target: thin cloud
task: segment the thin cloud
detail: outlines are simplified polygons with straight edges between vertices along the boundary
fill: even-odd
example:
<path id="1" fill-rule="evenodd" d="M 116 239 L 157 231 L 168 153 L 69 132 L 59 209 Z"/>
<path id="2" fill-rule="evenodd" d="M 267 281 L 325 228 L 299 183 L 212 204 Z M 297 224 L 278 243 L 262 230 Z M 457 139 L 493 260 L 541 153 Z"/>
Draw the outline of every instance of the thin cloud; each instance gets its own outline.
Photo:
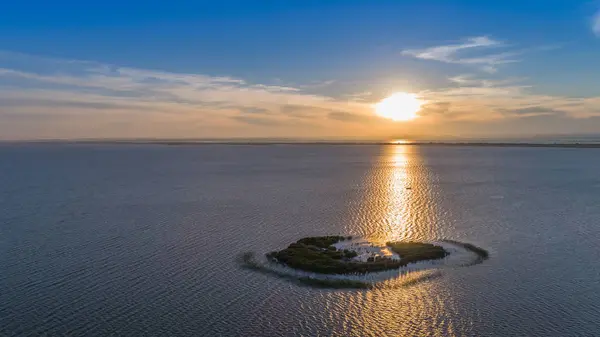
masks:
<path id="1" fill-rule="evenodd" d="M 451 82 L 461 84 L 457 87 L 444 88 L 433 91 L 425 91 L 418 94 L 428 102 L 422 109 L 421 116 L 434 118 L 439 121 L 444 120 L 451 120 L 488 121 L 496 119 L 507 119 L 524 118 L 536 116 L 557 116 L 569 118 L 585 118 L 600 116 L 600 97 L 568 97 L 544 95 L 530 92 L 531 85 L 519 85 L 519 81 L 510 79 L 493 81 L 477 79 L 464 75 L 451 78 Z"/>
<path id="2" fill-rule="evenodd" d="M 433 60 L 452 63 L 456 62 L 456 54 L 461 51 L 469 49 L 473 49 L 487 47 L 498 46 L 502 44 L 501 42 L 493 40 L 485 36 L 480 37 L 468 38 L 465 42 L 458 44 L 445 45 L 425 48 L 423 49 L 410 49 L 402 51 L 402 54 L 428 60 Z"/>
<path id="3" fill-rule="evenodd" d="M 281 121 L 276 120 L 267 118 L 250 116 L 233 116 L 232 119 L 236 120 L 242 123 L 246 124 L 262 126 L 276 126 L 282 124 Z"/>
<path id="4" fill-rule="evenodd" d="M 14 62 L 14 58 L 22 58 L 21 54 L 7 53 L 0 53 L 0 83 L 3 88 L 0 92 L 19 91 L 26 94 L 38 90 L 46 90 L 55 91 L 57 95 L 80 94 L 84 93 L 102 100 L 116 100 L 122 103 L 128 100 L 136 102 L 160 102 L 189 106 L 226 103 L 230 105 L 260 109 L 269 109 L 273 106 L 298 106 L 305 110 L 331 109 L 346 102 L 329 97 L 305 93 L 298 88 L 264 84 L 250 84 L 244 80 L 230 77 L 177 73 L 103 65 L 92 62 L 77 62 L 66 60 L 62 61 L 53 59 L 48 60 L 38 57 L 27 57 L 33 64 L 25 62 Z M 363 109 L 369 106 L 357 103 L 353 105 L 353 109 Z M 36 67 L 36 62 L 43 63 L 45 67 Z M 48 63 L 55 71 L 49 71 Z M 44 68 L 43 71 L 36 68 Z"/>
<path id="5" fill-rule="evenodd" d="M 584 118 L 600 116 L 600 97 L 568 97 L 537 94 L 519 78 L 483 78 L 477 75 L 465 75 L 450 77 L 448 87 L 416 93 L 425 101 L 420 118 L 410 123 L 396 124 L 373 116 L 373 108 L 368 99 L 377 97 L 378 93 L 364 92 L 352 95 L 341 95 L 337 98 L 305 91 L 302 86 L 292 87 L 261 83 L 252 83 L 236 77 L 159 71 L 114 66 L 93 62 L 47 59 L 18 54 L 0 52 L 0 137 L 7 139 L 41 137 L 75 138 L 80 137 L 199 137 L 266 136 L 282 135 L 289 136 L 375 136 L 405 128 L 412 130 L 431 130 L 433 125 L 444 126 L 447 121 L 474 121 L 484 123 L 500 119 L 516 119 L 537 116 L 541 118 Z M 435 49 L 424 57 L 453 60 L 465 51 L 504 47 L 502 43 L 484 37 L 470 39 L 466 45 Z M 463 64 L 482 66 L 481 55 L 461 59 Z M 496 60 L 506 60 L 507 53 L 496 53 Z"/>
<path id="6" fill-rule="evenodd" d="M 317 115 L 329 113 L 330 109 L 318 107 L 314 107 L 302 105 L 287 104 L 280 107 L 280 112 L 283 114 L 290 117 L 299 118 L 312 118 Z"/>
<path id="7" fill-rule="evenodd" d="M 255 107 L 239 107 L 238 110 L 243 113 L 248 114 L 256 115 L 259 114 L 269 114 L 270 112 L 271 111 L 265 108 Z"/>
<path id="8" fill-rule="evenodd" d="M 486 79 L 480 78 L 476 76 L 467 74 L 460 75 L 447 78 L 451 83 L 456 84 L 462 87 L 487 87 L 485 88 L 494 87 L 499 87 L 513 84 L 522 82 L 526 80 L 526 78 L 522 78 L 512 77 L 504 79 L 498 80 Z"/>
<path id="9" fill-rule="evenodd" d="M 536 116 L 557 115 L 563 115 L 566 113 L 564 112 L 556 109 L 540 106 L 534 106 L 532 107 L 522 108 L 518 109 L 510 110 L 507 112 L 525 116 Z"/>
<path id="10" fill-rule="evenodd" d="M 299 86 L 304 89 L 318 89 L 328 87 L 338 82 L 335 80 L 326 80 L 324 81 L 314 81 L 310 83 Z"/>
<path id="11" fill-rule="evenodd" d="M 44 108 L 73 108 L 87 110 L 99 110 L 103 111 L 118 110 L 122 111 L 127 110 L 138 111 L 142 108 L 140 105 L 114 102 L 105 102 L 83 101 L 59 99 L 18 98 L 3 97 L 1 105 L 4 109 L 8 108 L 33 108 L 37 109 Z M 147 111 L 160 111 L 160 107 L 144 106 L 143 109 Z"/>
<path id="12" fill-rule="evenodd" d="M 467 38 L 464 42 L 439 46 L 430 47 L 419 49 L 408 49 L 401 52 L 402 55 L 413 57 L 418 59 L 435 61 L 454 64 L 458 64 L 478 66 L 482 70 L 489 73 L 493 73 L 497 71 L 498 66 L 504 64 L 518 62 L 514 57 L 518 54 L 513 52 L 489 53 L 490 49 L 506 48 L 507 47 L 503 42 L 492 39 L 486 36 Z M 476 52 L 483 53 L 478 56 L 469 56 Z"/>
<path id="13" fill-rule="evenodd" d="M 592 27 L 592 31 L 596 36 L 600 37 L 600 9 L 594 16 L 592 20 L 592 24 L 591 29 Z"/>
<path id="14" fill-rule="evenodd" d="M 294 87 L 265 83 L 251 83 L 241 78 L 188 73 L 179 73 L 124 67 L 95 62 L 64 60 L 0 51 L 0 137 L 5 138 L 51 137 L 55 131 L 57 137 L 80 137 L 87 132 L 94 136 L 139 135 L 149 136 L 154 132 L 156 137 L 191 136 L 224 136 L 243 133 L 250 136 L 255 131 L 249 126 L 282 125 L 298 125 L 293 131 L 298 135 L 316 133 L 317 125 L 325 127 L 318 130 L 330 130 L 332 135 L 343 134 L 343 121 L 329 120 L 328 115 L 331 111 L 347 111 L 351 113 L 366 114 L 372 113 L 369 104 L 357 102 L 306 92 L 301 85 Z M 116 120 L 121 125 L 135 125 L 135 129 L 128 133 L 124 128 L 110 129 Z M 31 116 L 20 121 L 15 115 Z M 42 135 L 38 130 L 45 130 Z"/>
<path id="15" fill-rule="evenodd" d="M 328 118 L 330 119 L 342 121 L 347 122 L 366 122 L 372 119 L 373 119 L 373 117 L 352 113 L 341 111 L 333 111 L 328 114 Z"/>
<path id="16" fill-rule="evenodd" d="M 362 91 L 364 92 L 352 93 L 344 96 L 346 97 L 350 100 L 358 102 L 361 102 L 366 101 L 373 96 L 373 93 L 370 91 Z"/>

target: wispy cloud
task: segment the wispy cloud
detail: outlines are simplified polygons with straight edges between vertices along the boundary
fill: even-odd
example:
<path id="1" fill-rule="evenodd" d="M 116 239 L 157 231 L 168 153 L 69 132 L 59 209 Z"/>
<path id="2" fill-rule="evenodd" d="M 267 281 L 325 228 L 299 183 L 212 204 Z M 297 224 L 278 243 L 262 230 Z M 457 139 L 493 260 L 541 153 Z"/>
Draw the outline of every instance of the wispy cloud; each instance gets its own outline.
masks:
<path id="1" fill-rule="evenodd" d="M 485 121 L 523 118 L 539 116 L 555 116 L 563 118 L 573 118 L 577 119 L 600 116 L 600 97 L 574 97 L 543 95 L 531 92 L 531 86 L 522 84 L 523 79 L 487 80 L 462 75 L 449 79 L 455 86 L 422 92 L 418 94 L 429 102 L 423 108 L 422 116 L 433 117 L 439 121 L 446 120 L 455 121 L 459 120 L 468 121 Z"/>
<path id="2" fill-rule="evenodd" d="M 0 51 L 0 122 L 11 116 L 11 121 L 32 123 L 36 118 L 46 124 L 46 129 L 55 128 L 58 123 L 66 127 L 61 130 L 56 129 L 56 133 L 69 132 L 68 136 L 72 136 L 76 130 L 66 130 L 68 124 L 76 128 L 112 135 L 106 128 L 114 126 L 114 121 L 120 121 L 119 125 L 134 125 L 149 132 L 154 127 L 157 136 L 177 136 L 179 132 L 185 132 L 185 136 L 223 136 L 223 130 L 233 130 L 250 126 L 255 127 L 257 132 L 264 126 L 297 126 L 301 117 L 303 125 L 321 126 L 324 120 L 334 132 L 336 120 L 330 120 L 328 116 L 332 111 L 341 111 L 364 116 L 372 116 L 371 106 L 367 103 L 351 102 L 322 95 L 308 93 L 301 88 L 260 83 L 249 83 L 242 79 L 232 77 L 170 72 L 116 66 L 93 62 L 55 59 Z M 0 123 L 0 137 L 19 136 L 17 129 L 5 123 Z M 19 120 L 13 116 L 30 116 Z M 33 130 L 30 125 L 23 126 L 29 130 Z M 349 123 L 338 121 L 341 126 Z"/>
<path id="3" fill-rule="evenodd" d="M 268 109 L 255 107 L 239 107 L 238 110 L 243 113 L 255 115 L 260 114 L 269 114 L 270 112 Z"/>
<path id="4" fill-rule="evenodd" d="M 281 122 L 276 119 L 272 119 L 268 118 L 251 116 L 245 116 L 241 115 L 243 116 L 234 116 L 233 119 L 237 120 L 243 123 L 254 125 L 265 126 L 275 126 L 281 124 Z"/>
<path id="5" fill-rule="evenodd" d="M 467 38 L 463 42 L 419 49 L 409 49 L 401 51 L 402 55 L 414 57 L 419 59 L 436 61 L 454 64 L 473 65 L 484 71 L 491 73 L 496 72 L 499 65 L 516 62 L 519 62 L 514 57 L 519 53 L 515 52 L 492 52 L 501 48 L 505 48 L 508 46 L 500 41 L 492 39 L 486 36 Z M 476 52 L 480 54 L 475 56 Z"/>
<path id="6" fill-rule="evenodd" d="M 0 52 L 0 138 L 64 137 L 71 138 L 100 137 L 248 137 L 355 136 L 377 136 L 399 132 L 430 132 L 460 121 L 488 123 L 492 121 L 543 118 L 581 119 L 600 115 L 600 97 L 572 97 L 538 94 L 521 78 L 485 78 L 481 73 L 448 77 L 447 87 L 417 93 L 426 103 L 420 113 L 422 117 L 412 123 L 391 123 L 373 115 L 373 100 L 381 97 L 379 92 L 342 93 L 337 98 L 309 91 L 301 85 L 291 86 L 280 83 L 250 83 L 243 79 L 227 76 L 181 73 L 122 67 L 94 62 L 63 60 Z M 485 65 L 478 57 L 457 58 L 464 50 L 505 46 L 488 38 L 473 38 L 465 45 L 453 45 L 414 54 L 421 58 L 454 63 Z M 367 90 L 372 88 L 357 88 L 352 90 Z"/>
<path id="7" fill-rule="evenodd" d="M 314 81 L 307 84 L 300 85 L 301 88 L 306 89 L 316 89 L 323 88 L 331 86 L 337 82 L 336 80 L 325 80 L 323 81 Z"/>
<path id="8" fill-rule="evenodd" d="M 503 43 L 491 39 L 485 36 L 466 39 L 466 41 L 462 43 L 438 46 L 421 49 L 409 49 L 402 52 L 404 55 L 408 55 L 427 60 L 433 60 L 452 63 L 457 61 L 456 54 L 461 51 L 469 49 L 473 49 L 487 47 L 499 46 Z"/>
<path id="9" fill-rule="evenodd" d="M 591 28 L 593 32 L 596 36 L 600 37 L 600 10 L 598 10 L 592 19 L 592 23 Z"/>
<path id="10" fill-rule="evenodd" d="M 362 115 L 346 112 L 337 111 L 333 111 L 328 114 L 328 118 L 341 121 L 350 122 L 368 122 L 372 119 Z"/>
<path id="11" fill-rule="evenodd" d="M 354 101 L 360 102 L 362 101 L 366 101 L 373 96 L 373 93 L 370 91 L 361 91 L 363 92 L 353 93 L 345 95 L 349 100 Z"/>
<path id="12" fill-rule="evenodd" d="M 491 79 L 481 78 L 474 75 L 465 74 L 451 77 L 447 79 L 452 83 L 462 87 L 499 87 L 518 83 L 522 82 L 526 80 L 526 78 L 521 78 L 513 77 L 502 79 Z"/>

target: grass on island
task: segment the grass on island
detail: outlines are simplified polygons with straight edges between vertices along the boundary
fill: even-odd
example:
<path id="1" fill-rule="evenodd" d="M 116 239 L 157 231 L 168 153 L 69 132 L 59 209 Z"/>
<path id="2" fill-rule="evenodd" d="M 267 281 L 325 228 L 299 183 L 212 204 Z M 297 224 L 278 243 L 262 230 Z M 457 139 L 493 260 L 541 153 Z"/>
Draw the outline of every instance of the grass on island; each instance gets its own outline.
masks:
<path id="1" fill-rule="evenodd" d="M 389 247 L 401 256 L 401 261 L 383 257 L 378 257 L 365 262 L 356 261 L 351 259 L 357 256 L 356 252 L 349 250 L 338 250 L 332 245 L 342 240 L 351 239 L 351 237 L 335 236 L 327 236 L 323 237 L 310 237 L 301 239 L 282 250 L 266 254 L 269 259 L 295 269 L 324 274 L 362 274 L 370 272 L 376 272 L 400 268 L 410 263 L 421 261 L 445 258 L 449 254 L 441 247 L 426 243 L 410 242 L 388 242 Z"/>
<path id="2" fill-rule="evenodd" d="M 389 242 L 385 244 L 394 252 L 401 256 L 401 261 L 407 264 L 427 260 L 433 260 L 445 258 L 448 254 L 442 247 L 427 243 L 413 242 Z"/>
<path id="3" fill-rule="evenodd" d="M 478 256 L 478 261 L 475 262 L 480 262 L 488 259 L 489 257 L 489 252 L 486 250 L 469 243 L 465 243 L 453 240 L 447 239 L 441 240 L 445 242 L 446 242 L 463 247 L 463 248 L 472 252 Z"/>

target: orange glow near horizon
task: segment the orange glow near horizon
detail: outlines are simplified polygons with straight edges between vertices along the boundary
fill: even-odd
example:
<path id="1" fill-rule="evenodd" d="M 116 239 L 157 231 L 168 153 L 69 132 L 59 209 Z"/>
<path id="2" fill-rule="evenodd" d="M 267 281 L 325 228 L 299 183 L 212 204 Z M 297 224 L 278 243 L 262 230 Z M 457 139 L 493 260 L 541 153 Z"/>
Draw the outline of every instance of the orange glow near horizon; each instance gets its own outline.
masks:
<path id="1" fill-rule="evenodd" d="M 400 145 L 404 144 L 408 144 L 412 143 L 412 141 L 403 139 L 395 139 L 397 140 L 390 141 L 390 144 Z"/>
<path id="2" fill-rule="evenodd" d="M 375 105 L 375 111 L 377 115 L 395 121 L 409 121 L 418 117 L 418 112 L 423 104 L 423 101 L 418 98 L 415 94 L 400 92 L 398 92 L 384 99 Z"/>

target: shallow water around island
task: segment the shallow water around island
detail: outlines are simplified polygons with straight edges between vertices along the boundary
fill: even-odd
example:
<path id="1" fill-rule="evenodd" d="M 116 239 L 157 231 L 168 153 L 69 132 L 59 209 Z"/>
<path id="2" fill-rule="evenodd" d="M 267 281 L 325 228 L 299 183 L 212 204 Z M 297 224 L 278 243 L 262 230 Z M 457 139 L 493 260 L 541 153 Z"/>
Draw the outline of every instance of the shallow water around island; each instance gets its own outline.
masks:
<path id="1" fill-rule="evenodd" d="M 450 147 L 394 145 L 380 146 L 273 145 L 269 146 L 59 145 L 0 145 L 0 336 L 58 335 L 241 336 L 600 336 L 600 274 L 595 266 L 600 255 L 600 149 Z M 265 252 L 280 249 L 301 237 L 333 234 L 356 235 L 382 241 L 403 240 L 427 241 L 444 238 L 473 243 L 490 251 L 490 259 L 472 267 L 442 269 L 439 276 L 401 288 L 366 290 L 348 289 L 317 289 L 239 267 L 235 257 L 244 251 Z"/>

